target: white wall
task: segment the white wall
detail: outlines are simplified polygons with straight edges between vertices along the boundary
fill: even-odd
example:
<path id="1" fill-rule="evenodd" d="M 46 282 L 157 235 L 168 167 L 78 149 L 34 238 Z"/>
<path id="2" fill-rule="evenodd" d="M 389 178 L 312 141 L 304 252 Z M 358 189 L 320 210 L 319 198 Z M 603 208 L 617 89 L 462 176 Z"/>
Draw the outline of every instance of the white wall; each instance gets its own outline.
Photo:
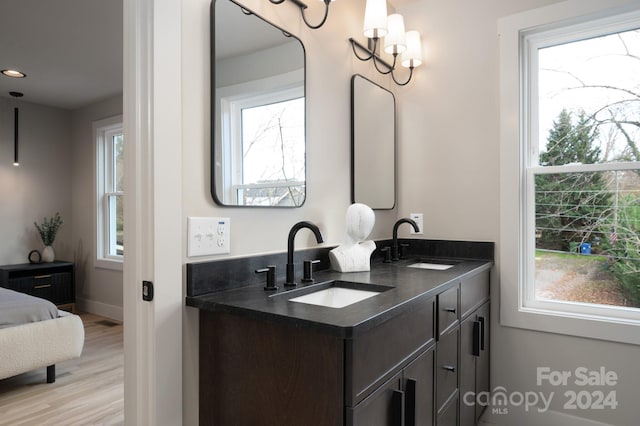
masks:
<path id="1" fill-rule="evenodd" d="M 122 95 L 117 96 L 73 111 L 71 124 L 72 156 L 72 181 L 70 188 L 73 195 L 71 220 L 73 224 L 72 241 L 74 252 L 73 256 L 76 263 L 76 295 L 79 309 L 102 315 L 113 319 L 122 320 L 123 292 L 123 278 L 122 271 L 94 267 L 94 261 L 96 254 L 95 243 L 95 139 L 92 126 L 94 121 L 122 114 Z"/>
<path id="2" fill-rule="evenodd" d="M 307 71 L 308 197 L 303 208 L 287 210 L 223 208 L 214 204 L 209 193 L 209 45 L 208 0 L 183 2 L 182 30 L 183 80 L 183 204 L 185 235 L 187 216 L 222 216 L 231 218 L 231 256 L 286 250 L 287 229 L 298 220 L 311 220 L 320 226 L 328 244 L 340 243 L 344 229 L 344 213 L 350 201 L 350 155 L 349 82 L 352 74 L 359 73 L 391 89 L 397 96 L 399 132 L 399 184 L 398 205 L 393 211 L 377 211 L 373 238 L 389 238 L 394 220 L 413 212 L 424 212 L 425 238 L 499 241 L 499 65 L 497 23 L 499 17 L 554 3 L 560 0 L 489 0 L 479 4 L 461 0 L 438 2 L 419 0 L 401 2 L 408 29 L 417 29 L 423 34 L 425 65 L 417 69 L 414 81 L 404 88 L 397 87 L 371 70 L 371 65 L 354 60 L 347 38 L 360 35 L 365 0 L 336 2 L 332 4 L 328 22 L 322 29 L 311 31 L 302 25 L 296 8 L 287 2 L 278 6 L 259 0 L 243 0 L 243 4 L 301 38 L 307 51 Z M 569 413 L 621 425 L 630 425 L 635 423 L 634 388 L 640 381 L 634 359 L 639 359 L 637 347 L 502 327 L 499 323 L 499 260 L 493 274 L 492 386 L 504 386 L 510 391 L 536 391 L 535 373 L 538 365 L 561 369 L 584 365 L 595 368 L 604 363 L 624 377 L 617 388 L 620 405 L 615 411 Z M 183 328 L 184 385 L 183 402 L 185 424 L 197 424 L 197 312 L 186 307 Z M 299 234 L 297 248 L 315 246 L 310 235 Z M 516 425 L 523 417 L 513 412 L 496 420 Z M 185 252 L 184 262 L 208 260 L 218 257 L 188 259 Z M 310 1 L 311 13 L 318 6 Z M 542 419 L 536 424 L 547 424 L 549 419 Z"/>
<path id="3" fill-rule="evenodd" d="M 352 74 L 359 73 L 371 78 L 375 76 L 368 65 L 353 60 L 348 38 L 361 33 L 363 1 L 340 1 L 332 4 L 328 22 L 323 28 L 313 31 L 306 28 L 301 22 L 298 9 L 287 2 L 277 6 L 261 0 L 246 0 L 241 3 L 272 22 L 299 37 L 305 46 L 307 57 L 307 198 L 302 208 L 288 209 L 225 208 L 215 205 L 210 194 L 209 61 L 209 0 L 183 2 L 182 31 L 183 83 L 183 201 L 185 236 L 187 216 L 221 216 L 231 218 L 231 256 L 235 256 L 286 250 L 288 230 L 299 220 L 310 220 L 319 226 L 328 245 L 341 243 L 345 227 L 344 218 L 350 202 L 350 79 Z M 197 312 L 186 307 L 183 328 L 184 363 L 183 402 L 185 424 L 197 424 L 197 347 L 198 335 Z M 371 238 L 390 237 L 392 227 L 397 215 L 397 211 L 376 211 L 376 227 Z M 312 247 L 316 245 L 311 233 L 303 232 L 298 233 L 296 248 Z M 309 2 L 309 15 L 312 20 L 321 13 L 322 2 Z M 208 260 L 220 257 L 187 258 L 185 245 L 185 262 Z"/>
<path id="4" fill-rule="evenodd" d="M 425 236 L 429 238 L 463 239 L 499 241 L 499 161 L 499 47 L 497 35 L 497 21 L 499 17 L 559 2 L 555 0 L 495 0 L 472 5 L 462 0 L 435 2 L 419 0 L 411 2 L 399 11 L 405 15 L 407 28 L 417 28 L 422 32 L 427 54 L 426 65 L 416 74 L 416 83 L 410 91 L 402 91 L 398 103 L 400 111 L 400 211 L 424 211 Z M 640 349 L 636 346 L 502 327 L 499 322 L 499 284 L 500 258 L 492 276 L 492 342 L 491 387 L 504 386 L 508 392 L 556 392 L 551 409 L 561 413 L 617 425 L 637 425 L 637 387 L 640 382 L 640 371 L 637 367 Z M 615 388 L 620 405 L 614 410 L 564 410 L 564 388 L 542 387 L 536 384 L 536 368 L 545 366 L 555 370 L 574 370 L 581 365 L 596 371 L 601 365 L 618 373 L 620 379 Z M 528 413 L 529 423 L 525 423 L 523 413 L 510 405 L 509 414 L 493 416 L 492 421 L 506 425 L 521 424 L 586 424 L 582 420 L 570 423 L 568 418 L 556 419 L 547 414 Z M 582 390 L 594 391 L 599 388 L 586 387 Z"/>
<path id="5" fill-rule="evenodd" d="M 62 109 L 46 107 L 21 100 L 17 102 L 20 110 L 19 117 L 19 154 L 20 166 L 16 167 L 12 165 L 14 156 L 14 100 L 0 99 L 0 201 L 0 264 L 28 263 L 28 252 L 34 249 L 42 251 L 43 246 L 33 222 L 41 223 L 44 217 L 50 218 L 58 211 L 64 222 L 57 235 L 53 245 L 58 260 L 73 260 L 71 214 L 71 176 L 70 167 L 71 163 L 70 116 L 68 112 Z"/>

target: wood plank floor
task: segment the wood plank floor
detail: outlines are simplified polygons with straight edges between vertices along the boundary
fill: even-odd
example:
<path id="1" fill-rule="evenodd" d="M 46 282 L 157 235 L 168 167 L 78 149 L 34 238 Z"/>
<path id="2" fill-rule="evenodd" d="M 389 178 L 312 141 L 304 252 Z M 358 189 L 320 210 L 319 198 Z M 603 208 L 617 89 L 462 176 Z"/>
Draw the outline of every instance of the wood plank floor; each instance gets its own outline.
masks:
<path id="1" fill-rule="evenodd" d="M 36 425 L 77 426 L 98 425 L 120 425 L 124 423 L 123 374 L 123 325 L 92 314 L 80 314 L 85 328 L 85 344 L 81 358 L 56 364 L 56 383 L 46 384 L 46 368 L 41 369 L 6 379 L 0 380 L 0 426 Z"/>

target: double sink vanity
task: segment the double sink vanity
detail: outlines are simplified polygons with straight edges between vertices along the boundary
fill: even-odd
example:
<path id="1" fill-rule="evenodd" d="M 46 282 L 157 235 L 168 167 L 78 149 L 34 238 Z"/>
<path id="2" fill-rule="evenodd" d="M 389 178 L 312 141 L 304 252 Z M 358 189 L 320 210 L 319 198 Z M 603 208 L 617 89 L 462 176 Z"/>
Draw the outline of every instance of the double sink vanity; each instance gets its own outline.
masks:
<path id="1" fill-rule="evenodd" d="M 296 252 L 296 258 L 317 260 L 312 282 L 265 292 L 264 277 L 253 273 L 268 264 L 284 264 L 286 254 L 275 254 L 187 265 L 187 305 L 200 310 L 200 424 L 349 425 L 475 425 L 484 407 L 475 404 L 475 394 L 489 390 L 489 277 L 493 256 L 493 243 L 405 239 L 400 242 L 410 245 L 403 260 L 386 263 L 378 250 L 374 253 L 370 272 L 341 273 L 329 270 L 328 248 L 315 248 Z M 302 276 L 299 260 L 295 274 Z M 390 241 L 376 242 L 379 249 Z"/>

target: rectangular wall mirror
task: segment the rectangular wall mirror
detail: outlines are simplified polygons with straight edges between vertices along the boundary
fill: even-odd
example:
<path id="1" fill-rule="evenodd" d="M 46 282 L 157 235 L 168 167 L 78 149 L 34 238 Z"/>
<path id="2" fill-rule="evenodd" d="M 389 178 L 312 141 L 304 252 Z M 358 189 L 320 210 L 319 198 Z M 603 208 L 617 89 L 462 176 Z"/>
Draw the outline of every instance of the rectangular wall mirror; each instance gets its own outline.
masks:
<path id="1" fill-rule="evenodd" d="M 306 135 L 305 116 L 305 51 L 301 41 L 231 0 L 214 0 L 211 5 L 211 181 L 212 195 L 216 203 L 227 206 L 260 207 L 299 207 L 304 203 L 306 194 L 305 145 Z"/>
<path id="2" fill-rule="evenodd" d="M 393 93 L 385 89 L 360 75 L 354 75 L 351 80 L 352 156 L 352 202 L 363 203 L 374 209 L 393 209 L 395 205 L 396 172 L 395 168 L 396 160 L 395 99 Z"/>

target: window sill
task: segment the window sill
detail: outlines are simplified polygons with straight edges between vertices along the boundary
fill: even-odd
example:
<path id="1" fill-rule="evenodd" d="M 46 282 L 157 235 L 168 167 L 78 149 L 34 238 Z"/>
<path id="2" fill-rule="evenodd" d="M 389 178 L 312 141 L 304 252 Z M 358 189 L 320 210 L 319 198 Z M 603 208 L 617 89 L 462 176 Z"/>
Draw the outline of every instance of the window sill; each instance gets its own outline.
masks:
<path id="1" fill-rule="evenodd" d="M 501 306 L 501 325 L 535 331 L 551 333 L 630 344 L 640 345 L 640 320 L 627 319 L 566 312 L 539 308 L 522 307 L 512 310 Z"/>
<path id="2" fill-rule="evenodd" d="M 94 267 L 97 268 L 115 270 L 122 271 L 123 269 L 123 261 L 121 260 L 103 259 L 95 259 L 94 263 Z"/>

